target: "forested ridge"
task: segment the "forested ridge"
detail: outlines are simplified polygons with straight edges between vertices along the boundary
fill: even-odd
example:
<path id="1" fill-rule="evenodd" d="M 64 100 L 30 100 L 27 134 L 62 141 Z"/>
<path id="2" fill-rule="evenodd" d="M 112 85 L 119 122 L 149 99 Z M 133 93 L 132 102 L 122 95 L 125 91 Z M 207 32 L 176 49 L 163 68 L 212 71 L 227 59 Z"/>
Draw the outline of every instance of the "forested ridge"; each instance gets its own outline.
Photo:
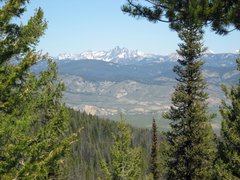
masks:
<path id="1" fill-rule="evenodd" d="M 101 168 L 101 160 L 105 158 L 107 165 L 111 167 L 111 162 L 110 149 L 114 142 L 112 135 L 117 133 L 117 122 L 106 119 L 102 119 L 95 115 L 88 114 L 85 112 L 76 111 L 70 108 L 70 125 L 73 133 L 75 133 L 79 128 L 83 127 L 81 134 L 77 142 L 75 142 L 71 148 L 70 154 L 67 158 L 67 168 L 69 175 L 69 179 L 96 179 L 100 177 L 104 179 L 104 173 Z M 149 165 L 148 164 L 150 156 L 151 130 L 147 129 L 142 129 L 130 126 L 131 133 L 135 137 L 132 139 L 130 147 L 134 148 L 141 147 L 141 162 L 140 166 L 141 170 L 141 179 L 145 178 L 147 174 Z M 159 134 L 159 140 L 161 137 Z M 120 115 L 119 118 L 120 121 Z"/>

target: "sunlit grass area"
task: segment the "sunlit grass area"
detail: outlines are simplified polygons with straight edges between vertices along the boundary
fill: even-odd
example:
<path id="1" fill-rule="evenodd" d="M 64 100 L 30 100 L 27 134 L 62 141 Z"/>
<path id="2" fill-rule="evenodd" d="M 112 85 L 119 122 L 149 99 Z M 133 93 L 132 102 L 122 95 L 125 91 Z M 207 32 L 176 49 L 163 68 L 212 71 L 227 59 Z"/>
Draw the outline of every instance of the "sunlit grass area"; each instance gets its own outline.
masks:
<path id="1" fill-rule="evenodd" d="M 167 119 L 163 119 L 161 114 L 159 112 L 158 114 L 146 115 L 142 114 L 132 115 L 125 115 L 125 116 L 127 119 L 127 121 L 130 125 L 141 128 L 149 128 L 149 130 L 152 126 L 152 122 L 153 116 L 156 120 L 157 126 L 158 126 L 158 130 L 161 131 L 165 132 L 171 129 L 169 125 L 169 124 L 171 121 Z M 217 107 L 212 107 L 209 109 L 209 113 L 215 113 L 218 115 L 212 121 L 212 125 L 214 132 L 215 133 L 219 135 L 220 134 L 221 122 L 222 118 Z M 120 115 L 107 115 L 103 116 L 99 116 L 104 118 L 108 118 L 111 120 L 117 121 L 120 120 Z"/>

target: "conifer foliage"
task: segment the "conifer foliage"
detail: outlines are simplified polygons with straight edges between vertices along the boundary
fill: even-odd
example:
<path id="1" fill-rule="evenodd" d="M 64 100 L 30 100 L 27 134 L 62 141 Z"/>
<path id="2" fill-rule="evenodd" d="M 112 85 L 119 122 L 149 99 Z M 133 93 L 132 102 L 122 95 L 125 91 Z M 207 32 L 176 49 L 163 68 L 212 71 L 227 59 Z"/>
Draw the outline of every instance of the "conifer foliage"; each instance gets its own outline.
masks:
<path id="1" fill-rule="evenodd" d="M 35 52 L 35 45 L 39 42 L 39 38 L 43 35 L 47 25 L 43 16 L 43 12 L 40 7 L 36 12 L 35 15 L 31 17 L 26 25 L 19 25 L 12 22 L 13 18 L 19 18 L 26 10 L 27 0 L 8 0 L 4 1 L 0 1 L 1 5 L 0 12 L 0 179 L 53 179 L 60 178 L 60 168 L 64 161 L 64 156 L 66 156 L 69 148 L 77 135 L 75 134 L 65 139 L 65 134 L 68 129 L 69 112 L 62 102 L 63 96 L 62 92 L 65 90 L 65 85 L 57 76 L 57 65 L 48 59 L 48 70 L 40 72 L 39 77 L 30 71 L 30 67 L 39 61 L 47 59 L 47 55 L 43 55 L 39 52 Z"/>
<path id="2" fill-rule="evenodd" d="M 184 25 L 181 31 L 179 31 L 179 38 L 185 42 L 178 45 L 181 49 L 177 52 L 182 56 L 183 60 L 178 60 L 181 66 L 175 66 L 174 71 L 179 77 L 175 78 L 178 82 L 175 88 L 175 92 L 172 96 L 172 101 L 173 105 L 168 113 L 163 114 L 163 117 L 172 120 L 170 124 L 172 131 L 166 133 L 167 140 L 170 144 L 168 154 L 169 159 L 166 161 L 167 170 L 166 179 L 204 179 L 211 177 L 210 172 L 213 157 L 214 157 L 213 133 L 210 121 L 215 115 L 207 115 L 208 106 L 206 102 L 209 94 L 204 91 L 207 87 L 207 83 L 202 74 L 201 68 L 205 61 L 196 60 L 201 57 L 201 54 L 204 50 L 200 41 L 202 38 L 202 34 L 201 27 L 196 24 L 187 24 L 186 26 Z"/>
<path id="3" fill-rule="evenodd" d="M 213 1 L 209 1 L 209 2 L 211 5 L 212 9 L 209 18 L 212 28 L 216 33 L 221 35 L 225 35 L 233 31 L 234 30 L 240 30 L 240 13 L 239 15 L 240 7 L 240 0 L 215 0 Z"/>
<path id="4" fill-rule="evenodd" d="M 172 131 L 166 133 L 166 139 L 169 144 L 168 151 L 164 152 L 169 158 L 165 161 L 166 179 L 205 179 L 211 176 L 212 160 L 214 157 L 213 132 L 210 122 L 215 115 L 207 115 L 208 106 L 206 102 L 208 95 L 205 91 L 207 87 L 207 83 L 202 74 L 201 68 L 205 61 L 197 60 L 205 50 L 202 46 L 201 42 L 203 35 L 202 27 L 208 22 L 211 10 L 210 3 L 208 0 L 197 1 L 193 0 L 179 1 L 181 0 L 146 0 L 152 6 L 141 5 L 138 0 L 127 0 L 127 4 L 122 6 L 122 11 L 129 14 L 131 16 L 139 18 L 143 17 L 153 23 L 160 22 L 164 22 L 169 23 L 171 29 L 177 31 L 179 36 L 183 43 L 179 44 L 180 49 L 178 53 L 182 58 L 177 61 L 181 64 L 174 67 L 174 72 L 179 76 L 175 79 L 179 82 L 175 87 L 175 91 L 172 97 L 172 103 L 173 105 L 168 113 L 163 114 L 163 117 L 172 121 L 170 124 Z"/>
<path id="5" fill-rule="evenodd" d="M 155 120 L 155 118 L 153 118 L 152 131 L 152 137 L 151 152 L 149 166 L 149 172 L 153 175 L 153 179 L 156 180 L 158 180 L 160 177 L 160 172 L 158 164 L 158 139 L 157 126 Z"/>
<path id="6" fill-rule="evenodd" d="M 222 123 L 221 132 L 220 130 L 221 137 L 217 141 L 218 154 L 216 158 L 216 162 L 215 167 L 217 178 L 222 179 L 240 179 L 240 151 L 239 149 L 240 145 L 239 141 L 240 135 L 240 128 L 239 124 L 240 120 L 240 88 L 238 83 L 236 86 L 230 83 L 230 92 L 225 85 L 222 85 L 222 90 L 224 91 L 226 98 L 230 101 L 230 105 L 222 99 L 222 106 L 220 106 L 220 112 L 223 118 Z M 221 35 L 225 35 L 235 30 L 240 30 L 240 13 L 239 15 L 240 7 L 240 0 L 216 0 L 214 1 L 209 1 L 212 3 L 211 20 L 212 18 L 211 24 L 212 28 L 216 33 Z M 240 70 L 240 58 L 236 59 L 237 65 L 237 69 Z"/>
<path id="7" fill-rule="evenodd" d="M 230 92 L 226 86 L 227 85 L 222 85 L 222 89 L 225 93 L 226 98 L 230 100 L 231 104 L 231 105 L 227 104 L 223 99 L 222 102 L 222 106 L 220 106 L 220 112 L 223 118 L 222 122 L 221 133 L 221 138 L 218 142 L 218 158 L 216 159 L 222 159 L 220 160 L 224 163 L 225 169 L 225 171 L 229 173 L 234 177 L 238 179 L 240 178 L 240 83 L 235 86 L 232 84 L 230 84 Z M 238 67 L 238 71 L 239 69 L 240 63 L 240 59 L 237 59 Z M 225 175 L 226 177 L 226 174 L 222 174 Z"/>
<path id="8" fill-rule="evenodd" d="M 141 162 L 140 157 L 140 148 L 131 148 L 130 145 L 133 138 L 131 134 L 130 128 L 128 124 L 125 123 L 126 119 L 127 118 L 122 118 L 123 116 L 121 112 L 121 121 L 117 123 L 117 127 L 118 131 L 116 137 L 113 133 L 114 144 L 111 150 L 111 172 L 107 166 L 106 161 L 102 160 L 102 169 L 105 171 L 106 175 L 106 179 L 117 180 L 125 180 L 123 179 L 135 180 L 140 178 L 140 167 L 139 167 Z"/>
<path id="9" fill-rule="evenodd" d="M 79 128 L 84 127 L 81 131 L 80 135 L 77 142 L 75 142 L 71 148 L 71 151 L 67 159 L 67 167 L 65 168 L 66 172 L 69 172 L 69 180 L 82 179 L 80 180 L 99 179 L 97 178 L 105 179 L 105 172 L 101 168 L 101 160 L 104 159 L 110 171 L 112 166 L 111 161 L 111 149 L 114 144 L 114 140 L 111 133 L 117 134 L 117 122 L 113 121 L 109 119 L 103 119 L 95 115 L 87 114 L 84 110 L 83 112 L 72 110 L 74 109 L 69 108 L 70 116 L 70 125 L 73 133 L 77 132 Z M 148 168 L 151 136 L 151 132 L 149 129 L 145 129 L 133 127 L 129 125 L 132 135 L 136 138 L 132 139 L 130 147 L 137 147 L 141 148 L 141 163 L 139 166 L 141 170 L 141 177 L 138 179 L 146 179 Z M 161 137 L 159 134 L 159 138 Z"/>

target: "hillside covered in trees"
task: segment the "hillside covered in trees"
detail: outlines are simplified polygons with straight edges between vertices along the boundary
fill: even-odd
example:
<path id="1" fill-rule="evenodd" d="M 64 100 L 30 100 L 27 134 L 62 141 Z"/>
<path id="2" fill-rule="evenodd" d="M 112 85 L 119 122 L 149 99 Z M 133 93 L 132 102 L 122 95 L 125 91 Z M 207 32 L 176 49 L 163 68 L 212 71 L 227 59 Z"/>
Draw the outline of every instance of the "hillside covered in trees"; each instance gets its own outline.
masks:
<path id="1" fill-rule="evenodd" d="M 84 127 L 81 131 L 81 134 L 77 142 L 75 142 L 71 148 L 70 154 L 67 160 L 67 170 L 69 174 L 69 179 L 98 179 L 98 176 L 105 180 L 105 174 L 101 167 L 101 162 L 104 158 L 109 167 L 112 167 L 111 161 L 110 150 L 114 142 L 112 134 L 117 134 L 117 123 L 108 119 L 102 119 L 97 116 L 89 115 L 84 112 L 76 111 L 72 109 L 69 109 L 70 113 L 70 124 L 72 131 L 72 133 L 76 133 L 79 128 Z M 136 148 L 140 147 L 140 153 L 141 161 L 140 165 L 141 173 L 140 179 L 145 179 L 148 172 L 148 164 L 150 156 L 151 131 L 147 129 L 142 129 L 138 128 L 130 127 L 133 138 L 130 143 L 130 148 Z M 162 137 L 159 135 L 159 140 Z M 120 115 L 119 118 L 120 121 Z"/>

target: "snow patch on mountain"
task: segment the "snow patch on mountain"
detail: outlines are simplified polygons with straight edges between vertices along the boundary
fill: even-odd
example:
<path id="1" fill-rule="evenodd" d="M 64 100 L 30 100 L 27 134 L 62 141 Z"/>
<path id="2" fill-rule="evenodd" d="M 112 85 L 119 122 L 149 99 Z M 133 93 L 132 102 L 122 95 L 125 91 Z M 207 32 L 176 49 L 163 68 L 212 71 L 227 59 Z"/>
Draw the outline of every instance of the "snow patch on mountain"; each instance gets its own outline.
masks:
<path id="1" fill-rule="evenodd" d="M 100 60 L 107 61 L 107 62 L 117 58 L 122 59 L 138 57 L 153 57 L 158 55 L 155 55 L 148 53 L 141 52 L 137 50 L 133 51 L 130 51 L 126 48 L 122 48 L 122 49 L 117 46 L 117 47 L 108 51 L 98 51 L 100 52 L 87 51 L 80 54 L 66 54 L 68 53 L 61 54 L 55 58 L 54 59 L 64 60 L 67 59 L 73 60 L 88 59 L 95 59 Z"/>
<path id="2" fill-rule="evenodd" d="M 203 53 L 205 54 L 216 54 L 216 53 L 210 50 L 208 50 Z"/>
<path id="3" fill-rule="evenodd" d="M 179 59 L 184 59 L 177 53 L 172 53 L 164 56 L 156 54 L 145 53 L 138 50 L 130 51 L 126 48 L 121 48 L 118 46 L 108 51 L 100 51 L 96 52 L 92 51 L 87 51 L 80 54 L 71 54 L 63 53 L 56 57 L 49 57 L 56 61 L 60 60 L 61 62 L 66 61 L 76 60 L 87 59 L 101 60 L 113 63 L 116 63 L 124 65 L 138 65 L 150 63 L 176 62 Z M 205 59 L 207 60 L 206 65 L 212 65 L 229 66 L 234 64 L 235 60 L 238 56 L 240 50 L 236 50 L 230 53 L 222 53 L 218 54 L 210 50 L 207 50 L 200 59 Z"/>
<path id="4" fill-rule="evenodd" d="M 70 54 L 64 53 L 59 55 L 55 58 L 53 59 L 63 60 L 67 59 L 74 60 L 78 60 L 79 58 L 77 54 Z"/>
<path id="5" fill-rule="evenodd" d="M 233 54 L 239 54 L 239 50 L 234 50 L 236 51 L 230 52 Z"/>

